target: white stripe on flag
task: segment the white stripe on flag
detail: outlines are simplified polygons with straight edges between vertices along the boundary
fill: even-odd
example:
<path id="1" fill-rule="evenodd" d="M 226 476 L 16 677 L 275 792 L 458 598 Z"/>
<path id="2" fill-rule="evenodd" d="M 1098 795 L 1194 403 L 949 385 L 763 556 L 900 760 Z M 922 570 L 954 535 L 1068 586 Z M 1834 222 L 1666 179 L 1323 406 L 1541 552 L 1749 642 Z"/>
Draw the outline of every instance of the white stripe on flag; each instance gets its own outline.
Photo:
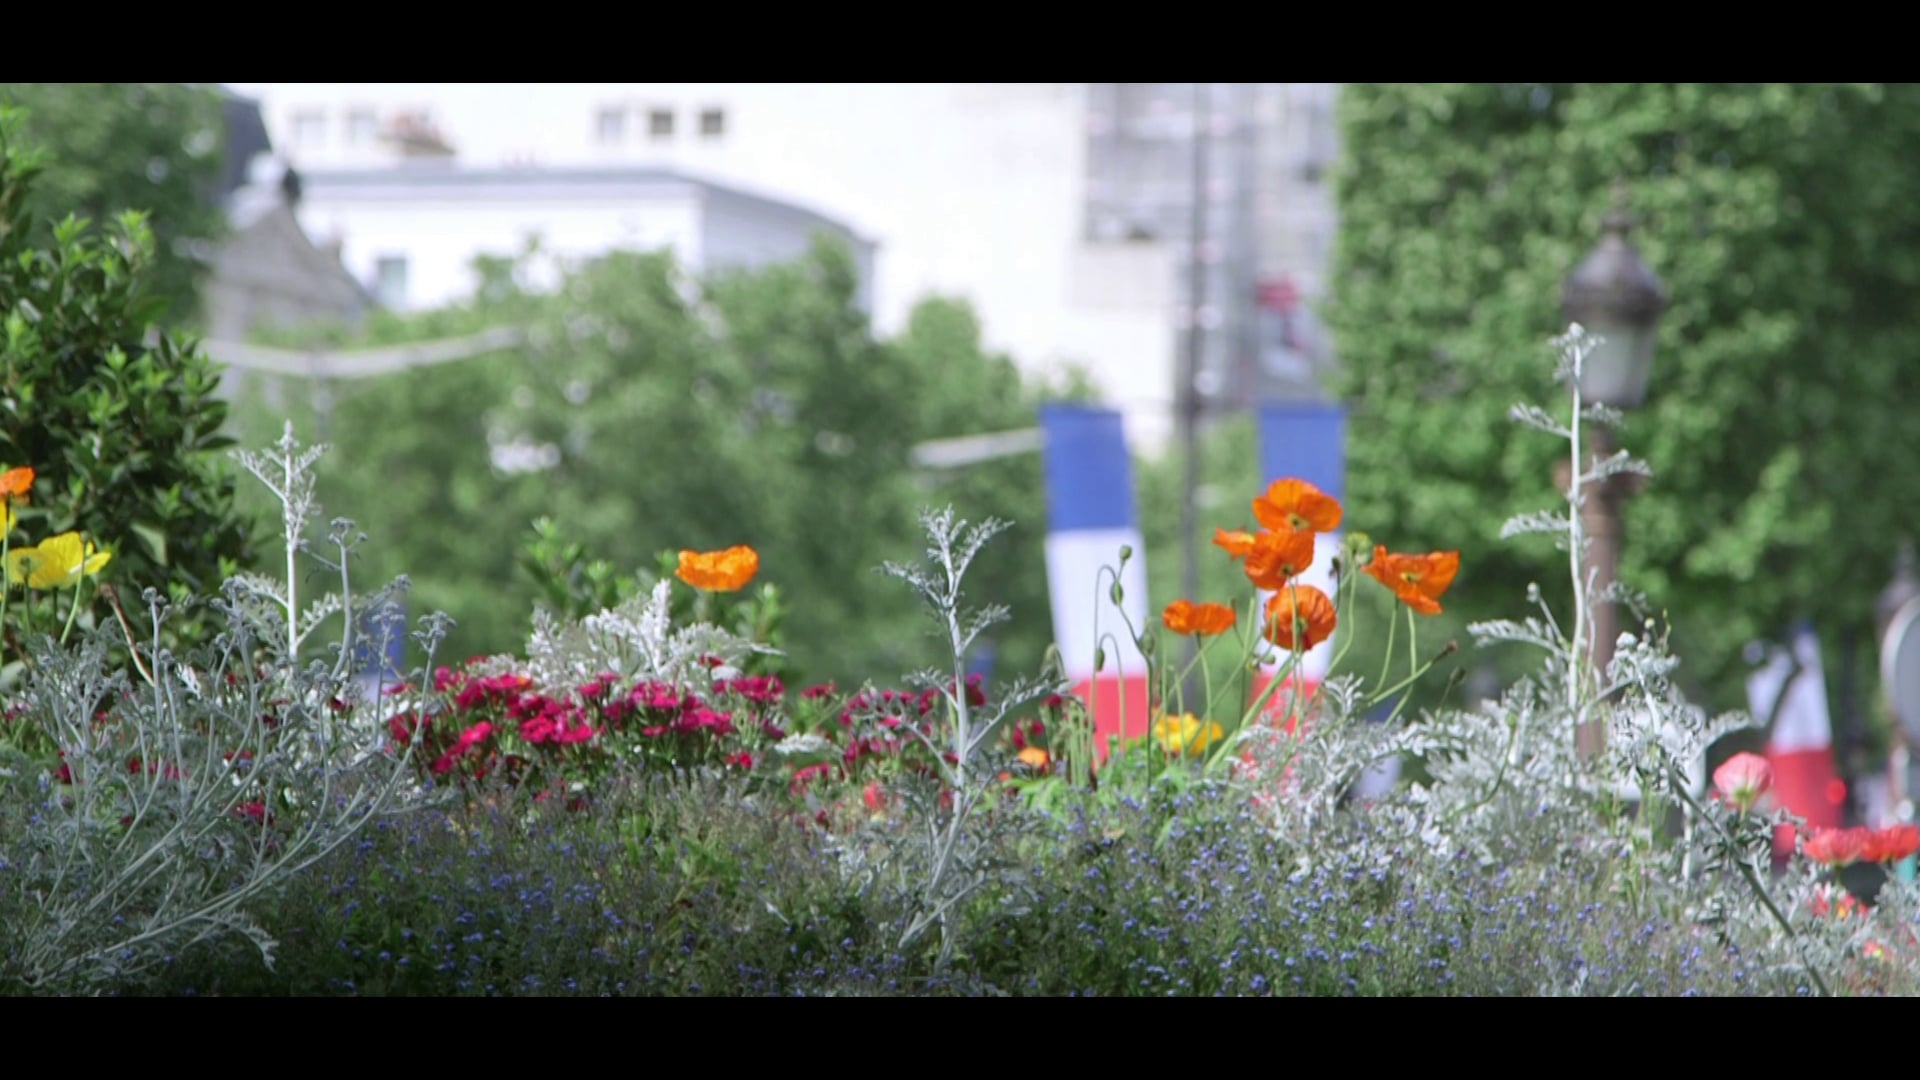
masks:
<path id="1" fill-rule="evenodd" d="M 1146 674 L 1146 662 L 1132 641 L 1125 622 L 1110 600 L 1111 576 L 1103 572 L 1103 567 L 1118 567 L 1120 546 L 1129 545 L 1134 553 L 1120 573 L 1124 608 L 1136 631 L 1147 631 L 1147 578 L 1144 563 L 1144 540 L 1137 528 L 1051 532 L 1045 541 L 1049 589 L 1057 641 L 1068 676 L 1076 681 L 1093 677 L 1096 646 L 1105 645 L 1106 663 L 1102 677 L 1137 676 Z"/>
<path id="2" fill-rule="evenodd" d="M 1332 568 L 1334 558 L 1341 553 L 1343 541 L 1338 531 L 1315 535 L 1315 553 L 1311 567 L 1297 578 L 1298 583 L 1319 588 L 1332 600 L 1337 599 Z M 1324 681 L 1329 672 L 1334 650 L 1334 641 L 1338 634 L 1337 627 L 1335 634 L 1302 655 L 1297 675 L 1314 684 Z M 1258 645 L 1264 666 L 1270 674 L 1287 659 L 1287 654 L 1262 640 Z M 1265 606 L 1273 594 L 1263 589 L 1259 595 L 1261 606 L 1255 617 L 1264 618 Z"/>
<path id="3" fill-rule="evenodd" d="M 1782 648 L 1773 650 L 1768 663 L 1750 675 L 1747 684 L 1751 714 L 1756 723 L 1765 724 L 1796 659 L 1803 669 L 1793 680 L 1780 704 L 1769 746 L 1770 752 L 1781 753 L 1826 749 L 1832 746 L 1830 720 L 1823 672 L 1817 639 L 1814 635 L 1797 633 L 1794 637 L 1792 655 Z"/>

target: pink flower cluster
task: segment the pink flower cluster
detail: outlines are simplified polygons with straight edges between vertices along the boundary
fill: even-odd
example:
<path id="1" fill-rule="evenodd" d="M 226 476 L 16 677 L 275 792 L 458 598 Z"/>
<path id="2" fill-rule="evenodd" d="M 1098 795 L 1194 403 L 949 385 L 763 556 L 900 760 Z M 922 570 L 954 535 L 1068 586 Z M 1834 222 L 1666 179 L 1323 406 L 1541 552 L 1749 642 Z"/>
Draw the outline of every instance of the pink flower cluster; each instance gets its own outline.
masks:
<path id="1" fill-rule="evenodd" d="M 427 715 L 403 714 L 389 718 L 389 731 L 399 747 L 421 740 L 420 757 L 425 772 L 440 778 L 479 779 L 499 771 L 516 783 L 535 773 L 550 781 L 607 767 L 616 749 L 609 743 L 637 737 L 641 753 L 675 762 L 709 759 L 747 770 L 761 759 L 759 743 L 785 738 L 773 715 L 786 690 L 777 676 L 744 676 L 714 681 L 705 696 L 664 682 L 642 681 L 621 690 L 621 677 L 605 672 L 565 692 L 547 693 L 522 674 L 475 675 L 468 669 L 441 668 L 433 674 L 433 688 L 444 697 L 445 708 Z M 751 746 L 734 745 L 749 734 Z"/>
<path id="2" fill-rule="evenodd" d="M 413 747 L 424 779 L 460 784 L 490 776 L 545 794 L 571 782 L 593 782 L 628 761 L 677 767 L 702 763 L 739 771 L 799 802 L 791 811 L 826 825 L 838 815 L 895 806 L 893 788 L 904 776 L 938 776 L 938 757 L 952 763 L 946 719 L 946 695 L 939 690 L 868 689 L 842 699 L 831 684 L 814 685 L 791 695 L 778 676 L 726 673 L 701 686 L 625 680 L 610 672 L 554 692 L 517 673 L 482 675 L 463 669 L 441 668 L 432 676 L 440 707 L 388 719 L 394 744 Z M 1066 703 L 1057 698 L 1046 701 L 1041 716 L 1009 725 L 1011 750 L 1042 758 L 1048 727 Z M 970 707 L 984 707 L 989 699 L 979 676 L 959 684 Z M 791 733 L 813 736 L 821 742 L 810 750 L 775 752 Z"/>

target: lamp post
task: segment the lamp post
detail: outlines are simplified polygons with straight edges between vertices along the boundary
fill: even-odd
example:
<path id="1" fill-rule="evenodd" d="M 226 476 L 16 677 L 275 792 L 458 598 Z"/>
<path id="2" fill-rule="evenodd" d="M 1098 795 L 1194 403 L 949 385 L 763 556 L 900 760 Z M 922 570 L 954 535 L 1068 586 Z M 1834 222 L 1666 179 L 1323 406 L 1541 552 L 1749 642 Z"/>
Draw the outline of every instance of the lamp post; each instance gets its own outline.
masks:
<path id="1" fill-rule="evenodd" d="M 1192 600 L 1198 595 L 1197 516 L 1197 492 L 1200 480 L 1199 426 L 1203 405 L 1199 383 L 1203 370 L 1206 345 L 1206 327 L 1203 315 L 1207 301 L 1208 260 L 1203 255 L 1209 244 L 1208 198 L 1211 83 L 1194 83 L 1191 198 L 1188 252 L 1189 280 L 1188 314 L 1177 395 L 1177 427 L 1184 457 L 1181 510 L 1182 564 L 1182 597 Z M 1193 662 L 1197 647 L 1194 637 L 1188 636 L 1179 662 L 1184 669 Z M 1195 698 L 1197 676 L 1190 674 L 1183 690 L 1183 701 Z"/>
<path id="2" fill-rule="evenodd" d="M 1565 283 L 1562 308 L 1565 321 L 1578 323 L 1603 339 L 1585 359 L 1580 377 L 1581 398 L 1625 411 L 1638 407 L 1645 399 L 1659 321 L 1668 301 L 1662 285 L 1627 238 L 1635 221 L 1625 208 L 1625 186 L 1617 184 L 1598 247 L 1574 270 Z M 1634 474 L 1615 474 L 1591 485 L 1582 509 L 1583 525 L 1591 540 L 1585 568 L 1602 597 L 1616 580 L 1620 546 L 1621 502 L 1638 487 Z M 1602 683 L 1619 634 L 1617 609 L 1603 599 L 1590 612 L 1590 659 Z M 1604 720 L 1594 720 L 1580 726 L 1576 742 L 1583 759 L 1597 756 L 1604 747 Z M 1590 429 L 1595 460 L 1611 455 L 1618 448 L 1611 428 L 1597 424 Z M 1582 466 L 1570 470 L 1575 477 L 1585 470 Z"/>

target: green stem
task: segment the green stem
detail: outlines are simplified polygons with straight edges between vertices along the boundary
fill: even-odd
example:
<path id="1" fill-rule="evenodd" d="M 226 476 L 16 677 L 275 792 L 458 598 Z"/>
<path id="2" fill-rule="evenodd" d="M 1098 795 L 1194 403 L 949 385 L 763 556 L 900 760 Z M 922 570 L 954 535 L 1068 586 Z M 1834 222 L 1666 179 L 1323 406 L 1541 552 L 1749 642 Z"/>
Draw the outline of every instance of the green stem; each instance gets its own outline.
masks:
<path id="1" fill-rule="evenodd" d="M 10 521 L 5 519 L 10 507 L 0 503 L 0 635 L 4 634 L 6 612 L 13 584 L 10 571 Z"/>
<path id="2" fill-rule="evenodd" d="M 1406 688 L 1423 676 L 1439 661 L 1456 650 L 1456 643 L 1451 643 L 1423 665 L 1422 665 L 1401 680 L 1388 687 L 1376 692 L 1368 698 L 1367 707 L 1371 707 L 1380 703 L 1402 689 Z"/>
<path id="3" fill-rule="evenodd" d="M 1293 671 L 1299 653 L 1293 653 L 1272 677 L 1241 718 L 1234 731 L 1241 730 L 1256 719 L 1283 682 Z M 1223 738 L 1221 747 L 1207 761 L 1207 766 L 1211 769 L 1224 755 L 1231 741 Z M 1249 660 L 1249 666 L 1243 668 L 1243 679 L 1250 678 L 1251 664 Z"/>
<path id="4" fill-rule="evenodd" d="M 1235 700 L 1241 701 L 1243 710 L 1251 694 L 1251 673 L 1256 662 L 1256 651 L 1262 638 L 1259 616 L 1260 601 L 1257 592 L 1250 601 L 1247 625 L 1251 629 L 1242 649 L 1237 676 L 1238 691 Z M 1235 726 L 1236 733 L 1244 725 L 1246 717 L 1243 712 L 1240 723 Z"/>
<path id="5" fill-rule="evenodd" d="M 1409 667 L 1410 672 L 1417 664 L 1417 623 L 1415 619 L 1415 612 L 1409 606 L 1406 610 L 1406 615 L 1409 628 L 1409 640 L 1408 645 Z"/>
<path id="6" fill-rule="evenodd" d="M 1376 683 L 1385 683 L 1390 669 L 1390 664 L 1396 638 L 1398 622 L 1389 615 L 1389 637 L 1383 657 L 1383 664 L 1381 673 Z"/>
<path id="7" fill-rule="evenodd" d="M 75 581 L 73 589 L 73 597 L 70 607 L 69 614 L 65 622 L 59 641 L 64 645 L 67 640 L 76 617 L 79 605 L 79 598 L 84 581 Z"/>
<path id="8" fill-rule="evenodd" d="M 1292 644 L 1289 670 L 1298 670 L 1305 651 L 1303 644 L 1305 621 L 1301 616 L 1298 607 L 1296 582 L 1289 580 L 1287 586 L 1290 603 L 1289 617 L 1292 623 L 1290 639 Z M 1289 710 L 1294 719 L 1296 736 L 1300 735 L 1301 713 L 1301 691 L 1297 680 L 1290 680 L 1291 704 Z"/>
<path id="9" fill-rule="evenodd" d="M 1329 667 L 1329 672 L 1338 671 L 1340 666 L 1357 635 L 1352 623 L 1356 621 L 1358 606 L 1357 598 L 1358 592 L 1355 571 L 1349 567 L 1336 587 L 1336 632 L 1345 623 L 1345 632 L 1341 634 L 1341 642 Z"/>
<path id="10" fill-rule="evenodd" d="M 1202 677 L 1204 698 L 1201 718 L 1204 723 L 1211 716 L 1214 698 L 1213 685 L 1211 679 L 1210 666 L 1204 663 L 1206 653 L 1212 646 L 1213 642 L 1217 638 L 1211 638 L 1199 646 L 1197 661 L 1201 661 L 1200 665 Z"/>
<path id="11" fill-rule="evenodd" d="M 1209 638 L 1203 641 L 1197 641 L 1197 647 L 1194 656 L 1177 675 L 1173 677 L 1171 692 L 1165 684 L 1163 667 L 1162 699 L 1165 700 L 1169 692 L 1174 693 L 1177 712 L 1185 712 L 1184 689 L 1188 677 L 1196 666 L 1200 667 L 1205 684 L 1210 687 L 1210 678 L 1204 662 L 1205 654 L 1212 646 L 1214 638 Z M 1207 690 L 1206 707 L 1211 707 L 1211 689 Z M 1201 635 L 1193 635 L 1197 640 Z"/>

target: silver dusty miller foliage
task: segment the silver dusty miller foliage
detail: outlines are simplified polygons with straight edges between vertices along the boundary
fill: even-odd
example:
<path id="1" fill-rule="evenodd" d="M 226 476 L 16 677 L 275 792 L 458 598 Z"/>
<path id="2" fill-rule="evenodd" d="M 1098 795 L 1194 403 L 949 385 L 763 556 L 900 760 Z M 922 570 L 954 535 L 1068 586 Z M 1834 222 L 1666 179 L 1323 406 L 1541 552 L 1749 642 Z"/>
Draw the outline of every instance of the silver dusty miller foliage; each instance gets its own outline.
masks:
<path id="1" fill-rule="evenodd" d="M 314 553 L 304 531 L 317 514 L 311 472 L 321 448 L 301 449 L 289 429 L 273 451 L 239 458 L 279 499 L 287 558 L 284 581 L 251 574 L 229 580 L 209 604 L 226 622 L 209 646 L 182 657 L 165 644 L 165 628 L 174 606 L 152 589 L 145 591 L 145 616 L 132 624 L 107 622 L 70 647 L 45 637 L 33 644 L 14 719 L 46 735 L 60 751 L 58 773 L 10 760 L 0 772 L 0 942 L 0 978 L 35 993 L 82 993 L 130 985 L 195 942 L 237 935 L 252 942 L 270 965 L 275 942 L 248 913 L 291 878 L 345 842 L 377 816 L 411 804 L 407 752 L 387 752 L 384 716 L 421 705 L 417 689 L 356 705 L 355 640 L 364 621 L 379 634 L 398 633 L 388 603 L 405 581 L 369 598 L 354 597 L 347 564 L 358 538 L 350 522 L 336 521 L 329 534 L 330 557 Z M 301 555 L 338 576 L 338 591 L 301 603 Z M 428 617 L 416 637 L 431 655 L 445 622 Z M 322 651 L 312 648 L 314 635 L 337 616 L 339 637 Z"/>
<path id="2" fill-rule="evenodd" d="M 1662 622 L 1644 617 L 1621 635 L 1604 673 L 1589 663 L 1596 605 L 1623 602 L 1638 610 L 1637 598 L 1619 584 L 1602 591 L 1589 566 L 1581 511 L 1594 486 L 1622 473 L 1650 474 L 1647 465 L 1623 451 L 1590 463 L 1583 458 L 1585 424 L 1618 424 L 1618 411 L 1581 401 L 1579 371 L 1600 340 L 1576 324 L 1553 342 L 1571 404 L 1564 418 L 1527 404 L 1509 413 L 1518 424 L 1566 441 L 1571 461 L 1580 463 L 1560 510 L 1519 515 L 1504 524 L 1502 538 L 1545 533 L 1565 552 L 1575 603 L 1564 621 L 1529 584 L 1523 618 L 1476 623 L 1468 629 L 1479 646 L 1516 643 L 1537 651 L 1541 665 L 1494 701 L 1431 712 L 1396 726 L 1356 722 L 1359 680 L 1340 676 L 1325 684 L 1319 719 L 1301 738 L 1256 731 L 1255 754 L 1290 769 L 1278 797 L 1268 801 L 1264 821 L 1299 852 L 1303 871 L 1339 826 L 1337 809 L 1359 771 L 1383 757 L 1406 753 L 1421 758 L 1428 778 L 1359 809 L 1364 826 L 1351 843 L 1381 868 L 1418 866 L 1421 851 L 1438 857 L 1465 850 L 1491 869 L 1525 848 L 1529 858 L 1610 866 L 1614 901 L 1694 927 L 1746 952 L 1749 961 L 1815 993 L 1831 990 L 1825 975 L 1861 943 L 1862 930 L 1807 914 L 1829 887 L 1811 869 L 1784 880 L 1770 880 L 1770 833 L 1789 816 L 1743 813 L 1705 798 L 1704 751 L 1722 736 L 1752 725 L 1745 714 L 1710 715 L 1686 699 L 1672 678 L 1677 665 Z M 1605 753 L 1583 761 L 1575 731 L 1589 721 L 1604 724 Z M 1888 910 L 1920 909 L 1911 887 L 1888 885 Z M 1570 983 L 1536 988 L 1542 995 L 1579 991 Z M 1678 837 L 1666 834 L 1672 813 L 1681 821 Z"/>
<path id="3" fill-rule="evenodd" d="M 909 684 L 938 691 L 947 713 L 944 742 L 935 742 L 909 725 L 901 728 L 927 744 L 952 802 L 943 804 L 936 785 L 906 785 L 900 793 L 912 809 L 916 828 L 899 841 L 865 844 L 860 836 L 843 840 L 843 869 L 864 883 L 888 882 L 903 906 L 897 946 L 905 950 L 932 929 L 940 933 L 937 966 L 944 971 L 956 948 L 954 908 L 987 890 L 1018 901 L 1027 875 L 1025 867 L 1007 857 L 1004 830 L 990 843 L 987 831 L 1034 825 L 1030 814 L 997 815 L 997 773 L 1003 765 L 993 741 L 1017 706 L 1068 688 L 1057 669 L 1022 678 L 990 695 L 984 707 L 969 703 L 965 673 L 967 653 L 979 634 L 1008 617 L 1005 606 L 968 607 L 962 588 L 966 572 L 981 549 L 1008 525 L 995 519 L 969 525 L 950 508 L 923 511 L 921 519 L 928 541 L 925 561 L 911 565 L 887 562 L 881 570 L 908 585 L 922 600 L 947 653 L 949 666 L 912 675 Z"/>
<path id="4" fill-rule="evenodd" d="M 563 621 L 544 609 L 535 612 L 524 665 L 512 658 L 498 658 L 503 670 L 525 670 L 539 685 L 567 686 L 610 672 L 630 680 L 646 680 L 689 685 L 728 675 L 728 669 L 739 669 L 751 653 L 778 654 L 774 650 L 704 622 L 675 628 L 669 616 L 672 580 L 662 579 L 651 590 L 576 622 Z M 725 665 L 716 671 L 705 663 L 706 656 L 719 657 Z"/>

